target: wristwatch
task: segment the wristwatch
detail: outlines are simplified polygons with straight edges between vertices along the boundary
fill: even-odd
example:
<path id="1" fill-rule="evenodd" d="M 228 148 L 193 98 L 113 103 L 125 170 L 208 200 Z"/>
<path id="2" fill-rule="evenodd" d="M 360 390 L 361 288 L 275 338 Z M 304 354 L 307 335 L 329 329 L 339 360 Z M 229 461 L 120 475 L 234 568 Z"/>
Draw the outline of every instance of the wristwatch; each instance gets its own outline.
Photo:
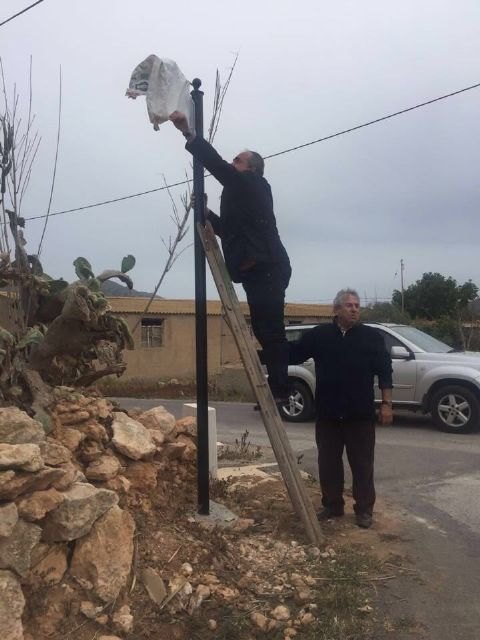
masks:
<path id="1" fill-rule="evenodd" d="M 391 401 L 383 400 L 381 402 L 382 405 L 390 406 L 390 407 L 392 406 L 392 402 Z"/>

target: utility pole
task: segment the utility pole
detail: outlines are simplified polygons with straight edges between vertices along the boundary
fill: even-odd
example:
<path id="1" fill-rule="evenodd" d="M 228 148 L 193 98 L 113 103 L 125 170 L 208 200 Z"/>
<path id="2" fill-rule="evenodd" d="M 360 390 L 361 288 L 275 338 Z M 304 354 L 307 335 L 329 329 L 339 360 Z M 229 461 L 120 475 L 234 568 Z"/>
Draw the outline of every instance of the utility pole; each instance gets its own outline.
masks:
<path id="1" fill-rule="evenodd" d="M 208 428 L 208 377 L 207 354 L 207 325 L 206 302 L 206 264 L 205 253 L 197 229 L 198 224 L 203 227 L 205 223 L 204 182 L 204 166 L 194 157 L 193 164 L 193 185 L 195 198 L 194 207 L 194 247 L 195 281 L 196 344 L 196 376 L 197 398 L 197 433 L 198 437 L 197 464 L 198 514 L 209 515 L 209 463 Z M 203 93 L 200 89 L 201 79 L 196 78 L 192 81 L 193 89 L 191 93 L 195 108 L 195 131 L 197 136 L 203 137 Z"/>
<path id="2" fill-rule="evenodd" d="M 404 312 L 404 264 L 403 257 L 400 261 L 400 266 L 401 272 L 400 270 L 401 280 L 401 310 L 403 314 Z"/>

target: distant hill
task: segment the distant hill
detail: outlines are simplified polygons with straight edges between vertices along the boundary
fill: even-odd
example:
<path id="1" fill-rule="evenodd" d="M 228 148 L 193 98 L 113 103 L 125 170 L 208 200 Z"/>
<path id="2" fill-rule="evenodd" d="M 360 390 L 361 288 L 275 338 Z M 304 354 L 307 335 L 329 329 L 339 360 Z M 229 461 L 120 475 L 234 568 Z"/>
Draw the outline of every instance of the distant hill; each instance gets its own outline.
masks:
<path id="1" fill-rule="evenodd" d="M 150 292 L 139 291 L 134 289 L 129 290 L 126 286 L 110 280 L 106 280 L 101 286 L 103 292 L 105 296 L 109 297 L 148 297 L 152 296 Z M 159 299 L 162 299 L 161 296 L 155 296 Z"/>

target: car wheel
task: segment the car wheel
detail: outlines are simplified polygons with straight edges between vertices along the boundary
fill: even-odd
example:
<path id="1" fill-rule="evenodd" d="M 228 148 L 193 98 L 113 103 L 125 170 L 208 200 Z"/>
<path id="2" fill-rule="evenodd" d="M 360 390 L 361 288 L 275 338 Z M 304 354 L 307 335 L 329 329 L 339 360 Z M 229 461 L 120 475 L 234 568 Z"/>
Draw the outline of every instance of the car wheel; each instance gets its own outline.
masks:
<path id="1" fill-rule="evenodd" d="M 284 420 L 291 422 L 303 422 L 307 421 L 312 417 L 313 411 L 313 397 L 311 391 L 305 383 L 299 380 L 294 380 L 290 382 L 293 388 L 293 393 L 290 395 L 289 402 L 281 406 L 280 414 Z"/>
<path id="2" fill-rule="evenodd" d="M 451 433 L 467 433 L 478 427 L 480 416 L 480 406 L 479 401 L 475 395 L 468 389 L 459 385 L 443 386 L 433 394 L 431 408 L 432 417 L 436 425 L 440 430 Z"/>

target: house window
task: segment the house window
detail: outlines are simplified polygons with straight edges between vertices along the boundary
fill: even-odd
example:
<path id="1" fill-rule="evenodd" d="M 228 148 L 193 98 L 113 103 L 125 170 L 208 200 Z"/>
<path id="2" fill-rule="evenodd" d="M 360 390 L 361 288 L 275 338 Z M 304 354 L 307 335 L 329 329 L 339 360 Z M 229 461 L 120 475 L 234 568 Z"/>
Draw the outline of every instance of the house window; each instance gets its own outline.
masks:
<path id="1" fill-rule="evenodd" d="M 141 344 L 142 348 L 154 348 L 163 346 L 163 338 L 164 320 L 157 318 L 142 318 L 141 325 Z"/>

